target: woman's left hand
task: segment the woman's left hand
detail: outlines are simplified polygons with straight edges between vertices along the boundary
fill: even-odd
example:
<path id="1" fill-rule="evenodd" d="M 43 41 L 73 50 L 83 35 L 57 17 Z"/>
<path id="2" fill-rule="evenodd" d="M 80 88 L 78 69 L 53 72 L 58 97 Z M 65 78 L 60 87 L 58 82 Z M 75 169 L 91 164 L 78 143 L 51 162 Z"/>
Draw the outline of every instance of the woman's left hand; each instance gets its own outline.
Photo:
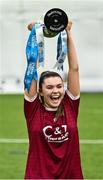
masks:
<path id="1" fill-rule="evenodd" d="M 68 37 L 70 35 L 70 31 L 72 27 L 72 23 L 73 25 L 72 21 L 69 21 L 66 28 L 65 29 L 67 33 Z"/>

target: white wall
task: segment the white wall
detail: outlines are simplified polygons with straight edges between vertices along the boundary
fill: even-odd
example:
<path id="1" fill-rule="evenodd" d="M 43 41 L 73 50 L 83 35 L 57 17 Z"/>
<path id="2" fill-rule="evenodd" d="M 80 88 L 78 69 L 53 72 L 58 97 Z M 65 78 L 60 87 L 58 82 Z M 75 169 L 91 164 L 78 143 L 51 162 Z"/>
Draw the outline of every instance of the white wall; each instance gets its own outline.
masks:
<path id="1" fill-rule="evenodd" d="M 37 20 L 50 9 L 55 7 L 63 9 L 67 14 L 69 19 L 73 20 L 73 27 L 72 29 L 77 50 L 80 68 L 80 73 L 81 91 L 103 91 L 103 30 L 103 1 L 101 0 L 57 0 L 13 0 L 0 0 L 0 92 L 19 92 L 23 90 L 23 79 L 26 66 L 25 49 L 26 43 L 29 33 L 27 29 L 27 24 L 34 20 Z M 41 70 L 47 69 L 51 69 L 55 63 L 56 51 L 56 38 L 45 38 L 45 68 Z M 67 73 L 67 62 L 65 62 L 64 73 Z M 21 81 L 19 84 L 19 79 Z M 18 83 L 15 83 L 16 80 Z"/>

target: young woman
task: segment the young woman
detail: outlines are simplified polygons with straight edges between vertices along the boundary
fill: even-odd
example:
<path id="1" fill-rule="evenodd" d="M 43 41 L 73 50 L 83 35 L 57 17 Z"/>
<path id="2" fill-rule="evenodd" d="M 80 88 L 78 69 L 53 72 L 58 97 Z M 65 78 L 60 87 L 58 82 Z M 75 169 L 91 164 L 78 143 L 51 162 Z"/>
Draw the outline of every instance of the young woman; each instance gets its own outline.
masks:
<path id="1" fill-rule="evenodd" d="M 77 57 L 70 29 L 71 29 L 71 24 L 69 23 L 66 29 L 67 34 L 68 52 L 68 65 L 69 73 L 68 71 L 67 89 L 68 90 L 64 91 L 64 86 L 63 81 L 60 75 L 56 72 L 46 71 L 41 74 L 39 81 L 39 90 L 37 93 L 37 82 L 33 79 L 28 94 L 25 90 L 24 110 L 27 124 L 29 139 L 29 149 L 27 162 L 25 174 L 25 179 L 83 179 L 80 156 L 79 142 L 77 122 L 78 113 L 80 97 L 79 72 Z"/>

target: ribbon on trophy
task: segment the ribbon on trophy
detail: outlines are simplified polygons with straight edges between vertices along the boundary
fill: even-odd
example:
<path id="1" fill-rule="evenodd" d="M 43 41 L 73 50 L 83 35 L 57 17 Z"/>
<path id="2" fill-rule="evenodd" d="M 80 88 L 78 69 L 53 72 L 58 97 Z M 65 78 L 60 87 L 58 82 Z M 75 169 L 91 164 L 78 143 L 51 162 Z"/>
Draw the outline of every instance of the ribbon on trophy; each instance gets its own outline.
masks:
<path id="1" fill-rule="evenodd" d="M 27 67 L 24 79 L 24 82 L 25 90 L 29 92 L 30 87 L 32 80 L 33 79 L 38 80 L 37 68 L 36 66 L 38 61 L 38 66 L 44 66 L 44 36 L 49 37 L 53 37 L 53 33 L 49 34 L 50 32 L 50 30 L 49 32 L 44 24 L 45 23 L 37 22 L 32 28 L 28 39 L 26 49 Z M 58 35 L 57 46 L 57 61 L 55 65 L 54 64 L 54 68 L 61 69 L 63 70 L 63 64 L 66 57 L 67 51 L 67 34 L 65 30 L 62 30 L 62 31 L 58 33 L 54 33 L 54 36 Z"/>
<path id="2" fill-rule="evenodd" d="M 58 37 L 57 44 L 57 59 L 56 57 L 57 61 L 54 67 L 54 68 L 58 67 L 56 68 L 60 70 L 61 68 L 63 71 L 63 64 L 66 57 L 67 51 L 67 34 L 65 30 L 61 32 L 60 33 Z"/>

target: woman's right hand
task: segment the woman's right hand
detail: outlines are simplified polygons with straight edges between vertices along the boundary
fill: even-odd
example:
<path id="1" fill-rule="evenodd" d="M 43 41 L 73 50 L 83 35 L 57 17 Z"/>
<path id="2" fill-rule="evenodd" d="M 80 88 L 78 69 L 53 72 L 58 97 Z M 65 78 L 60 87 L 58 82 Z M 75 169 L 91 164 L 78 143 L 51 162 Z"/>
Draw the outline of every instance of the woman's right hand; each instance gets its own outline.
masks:
<path id="1" fill-rule="evenodd" d="M 33 26 L 35 25 L 35 22 L 34 21 L 30 23 L 30 25 L 29 23 L 27 27 L 29 31 L 30 30 L 31 31 Z"/>

